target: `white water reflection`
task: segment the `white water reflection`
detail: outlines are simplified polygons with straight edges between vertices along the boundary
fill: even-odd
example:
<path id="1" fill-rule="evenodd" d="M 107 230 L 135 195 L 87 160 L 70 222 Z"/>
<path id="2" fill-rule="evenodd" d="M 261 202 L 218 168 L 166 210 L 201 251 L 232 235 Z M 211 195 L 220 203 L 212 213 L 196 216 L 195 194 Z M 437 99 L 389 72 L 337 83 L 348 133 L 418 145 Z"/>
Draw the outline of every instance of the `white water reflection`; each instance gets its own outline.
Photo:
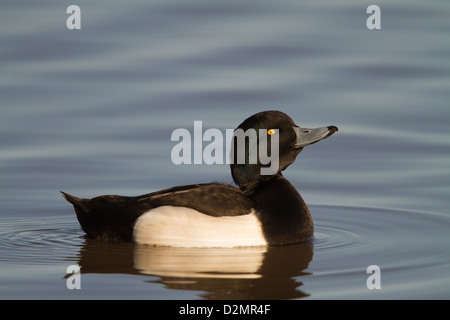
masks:
<path id="1" fill-rule="evenodd" d="M 200 277 L 221 278 L 253 279 L 262 277 L 259 271 L 263 263 L 264 255 L 267 251 L 267 247 L 217 248 L 178 248 L 166 247 L 136 246 L 134 253 L 134 267 L 142 273 L 160 276 L 173 277 L 183 277 L 196 278 Z"/>

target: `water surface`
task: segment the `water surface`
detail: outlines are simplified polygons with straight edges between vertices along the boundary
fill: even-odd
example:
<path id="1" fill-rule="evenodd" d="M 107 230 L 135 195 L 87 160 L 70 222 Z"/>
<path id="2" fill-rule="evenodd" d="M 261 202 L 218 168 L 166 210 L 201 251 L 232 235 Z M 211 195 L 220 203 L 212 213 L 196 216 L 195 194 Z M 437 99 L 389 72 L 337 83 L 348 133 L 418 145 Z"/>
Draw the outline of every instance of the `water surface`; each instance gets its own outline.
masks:
<path id="1" fill-rule="evenodd" d="M 381 31 L 366 29 L 367 5 L 352 0 L 306 3 L 290 1 L 138 1 L 82 1 L 76 1 L 82 11 L 81 31 L 66 29 L 68 1 L 6 1 L 0 5 L 0 298 L 5 299 L 432 299 L 450 299 L 449 246 L 450 138 L 449 134 L 450 64 L 449 20 L 450 6 L 446 1 L 378 1 L 382 11 Z M 268 109 L 278 109 L 290 115 L 297 124 L 307 127 L 335 125 L 340 129 L 333 137 L 304 149 L 295 163 L 284 172 L 309 205 L 315 224 L 315 239 L 309 243 L 279 248 L 195 249 L 159 248 L 87 240 L 77 223 L 72 207 L 59 195 L 59 189 L 85 198 L 105 194 L 138 195 L 181 184 L 215 181 L 232 182 L 227 165 L 174 165 L 170 159 L 172 131 L 180 127 L 193 131 L 193 120 L 202 120 L 204 128 L 232 129 L 251 114 Z M 66 289 L 67 267 L 74 264 L 81 265 L 81 290 Z M 381 289 L 368 290 L 366 268 L 377 264 L 381 271 Z"/>

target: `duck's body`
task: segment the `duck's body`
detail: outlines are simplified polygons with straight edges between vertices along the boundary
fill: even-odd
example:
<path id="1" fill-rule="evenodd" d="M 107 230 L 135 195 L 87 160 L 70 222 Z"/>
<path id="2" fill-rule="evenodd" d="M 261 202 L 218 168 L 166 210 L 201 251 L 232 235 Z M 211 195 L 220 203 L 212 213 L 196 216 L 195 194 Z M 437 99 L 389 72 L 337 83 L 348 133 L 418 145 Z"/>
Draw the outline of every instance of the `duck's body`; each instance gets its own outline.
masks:
<path id="1" fill-rule="evenodd" d="M 229 185 L 217 183 L 180 186 L 136 197 L 104 196 L 83 200 L 63 192 L 66 199 L 73 204 L 80 224 L 89 237 L 111 241 L 122 241 L 182 247 L 220 247 L 278 245 L 301 242 L 312 237 L 313 231 L 313 222 L 308 208 L 295 188 L 280 174 L 259 187 L 254 193 L 247 195 L 237 188 Z"/>
<path id="2" fill-rule="evenodd" d="M 304 145 L 314 143 L 336 132 L 337 127 L 320 128 L 321 132 L 298 128 L 287 115 L 277 111 L 266 111 L 250 117 L 239 126 L 245 130 L 249 127 L 278 128 L 280 136 L 280 167 L 276 175 L 261 175 L 259 170 L 263 164 L 231 164 L 233 178 L 239 188 L 230 185 L 217 183 L 188 185 L 175 187 L 136 197 L 112 196 L 102 196 L 90 199 L 80 199 L 63 192 L 64 197 L 73 204 L 80 224 L 89 237 L 103 240 L 135 242 L 147 244 L 184 247 L 222 247 L 280 245 L 296 243 L 310 239 L 313 235 L 313 222 L 308 208 L 298 192 L 280 172 L 293 162 Z"/>

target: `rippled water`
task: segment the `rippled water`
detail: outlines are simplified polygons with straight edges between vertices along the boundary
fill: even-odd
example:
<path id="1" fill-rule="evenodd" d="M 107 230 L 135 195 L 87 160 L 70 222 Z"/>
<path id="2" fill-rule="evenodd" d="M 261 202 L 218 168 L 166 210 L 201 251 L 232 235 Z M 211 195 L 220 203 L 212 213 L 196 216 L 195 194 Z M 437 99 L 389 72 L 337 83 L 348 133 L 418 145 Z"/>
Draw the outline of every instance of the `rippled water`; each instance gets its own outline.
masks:
<path id="1" fill-rule="evenodd" d="M 450 99 L 450 43 L 448 39 L 450 6 L 446 1 L 378 1 L 382 11 L 382 30 L 370 31 L 366 28 L 366 6 L 357 1 L 322 1 L 311 3 L 287 1 L 207 1 L 137 1 L 120 2 L 76 1 L 82 11 L 82 30 L 66 30 L 66 7 L 73 3 L 46 1 L 11 1 L 0 4 L 0 299 L 28 298 L 33 299 L 301 299 L 450 299 L 449 211 L 450 169 L 449 103 Z M 180 127 L 193 131 L 193 120 L 202 120 L 204 128 L 232 129 L 248 116 L 270 108 L 286 112 L 299 124 L 306 127 L 337 125 L 340 130 L 332 137 L 305 149 L 285 173 L 309 205 L 315 224 L 315 239 L 309 243 L 277 248 L 197 249 L 161 248 L 87 240 L 78 225 L 72 207 L 60 196 L 59 189 L 85 198 L 105 194 L 137 195 L 180 184 L 214 181 L 232 182 L 227 165 L 174 165 L 170 160 L 172 130 Z M 68 265 L 81 265 L 81 290 L 69 290 L 66 285 Z M 381 289 L 368 290 L 366 268 L 377 264 L 381 271 Z"/>

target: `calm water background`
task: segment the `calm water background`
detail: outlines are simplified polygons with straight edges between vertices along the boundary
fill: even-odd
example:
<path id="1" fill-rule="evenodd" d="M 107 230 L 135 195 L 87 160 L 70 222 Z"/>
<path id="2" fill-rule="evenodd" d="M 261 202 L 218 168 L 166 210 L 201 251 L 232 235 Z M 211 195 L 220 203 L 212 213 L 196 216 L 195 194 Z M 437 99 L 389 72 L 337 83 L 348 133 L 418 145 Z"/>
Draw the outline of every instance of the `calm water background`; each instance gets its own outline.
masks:
<path id="1" fill-rule="evenodd" d="M 287 1 L 140 1 L 27 1 L 1 1 L 0 15 L 0 299 L 42 299 L 115 298 L 126 299 L 296 299 L 450 299 L 450 167 L 450 1 Z M 232 182 L 227 165 L 172 165 L 170 132 L 177 128 L 193 129 L 193 120 L 202 120 L 204 128 L 232 129 L 251 114 L 268 109 L 284 110 L 301 126 L 337 125 L 340 131 L 331 138 L 304 149 L 297 161 L 284 174 L 296 186 L 311 209 L 316 226 L 314 243 L 281 248 L 201 249 L 152 248 L 88 241 L 77 223 L 72 207 L 59 195 L 59 189 L 85 198 L 105 194 L 137 195 L 176 185 L 218 180 Z M 369 31 L 366 27 L 366 9 L 371 3 L 381 6 L 382 30 Z M 66 289 L 66 268 L 74 263 L 82 266 L 81 290 Z M 71 3 L 81 6 L 81 30 L 66 29 L 66 9 Z M 381 290 L 368 290 L 366 268 L 375 264 L 381 268 Z"/>

